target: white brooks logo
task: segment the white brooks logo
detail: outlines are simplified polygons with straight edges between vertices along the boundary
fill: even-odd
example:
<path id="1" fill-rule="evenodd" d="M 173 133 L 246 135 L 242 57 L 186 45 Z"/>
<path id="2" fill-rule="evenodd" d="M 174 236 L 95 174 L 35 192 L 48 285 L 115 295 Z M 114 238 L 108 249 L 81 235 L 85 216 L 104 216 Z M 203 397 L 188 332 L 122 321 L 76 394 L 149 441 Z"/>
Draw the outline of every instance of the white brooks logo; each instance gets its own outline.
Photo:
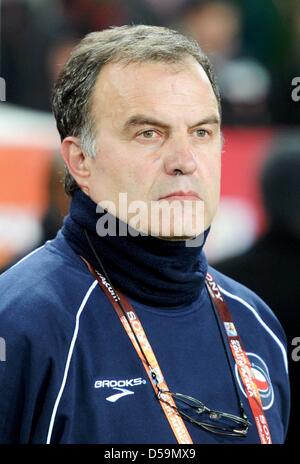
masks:
<path id="1" fill-rule="evenodd" d="M 135 393 L 124 388 L 113 388 L 114 390 L 118 390 L 122 392 L 110 396 L 106 398 L 106 400 L 111 402 L 115 402 L 122 397 L 129 395 L 131 395 Z"/>
<path id="2" fill-rule="evenodd" d="M 128 390 L 126 387 L 132 388 L 137 386 L 147 384 L 146 380 L 140 377 L 138 378 L 115 380 L 103 379 L 105 380 L 96 380 L 94 384 L 95 389 L 103 389 L 109 388 L 118 391 L 122 393 L 117 393 L 106 398 L 107 401 L 114 403 L 119 399 L 125 396 L 134 394 L 134 391 Z"/>

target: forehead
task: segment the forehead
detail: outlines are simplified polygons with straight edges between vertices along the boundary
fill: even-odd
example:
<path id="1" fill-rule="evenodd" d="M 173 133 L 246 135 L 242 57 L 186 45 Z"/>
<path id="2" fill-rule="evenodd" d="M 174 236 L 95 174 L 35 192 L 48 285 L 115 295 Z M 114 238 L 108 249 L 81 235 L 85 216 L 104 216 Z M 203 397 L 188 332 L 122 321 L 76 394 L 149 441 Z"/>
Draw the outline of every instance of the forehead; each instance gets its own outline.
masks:
<path id="1" fill-rule="evenodd" d="M 99 118 L 108 118 L 123 119 L 132 113 L 149 111 L 170 118 L 176 114 L 195 114 L 205 116 L 207 112 L 218 114 L 218 103 L 207 75 L 202 67 L 195 59 L 191 57 L 178 64 L 148 62 L 144 63 L 132 63 L 125 65 L 121 63 L 110 63 L 104 66 L 99 74 L 92 97 L 92 105 L 94 117 Z"/>

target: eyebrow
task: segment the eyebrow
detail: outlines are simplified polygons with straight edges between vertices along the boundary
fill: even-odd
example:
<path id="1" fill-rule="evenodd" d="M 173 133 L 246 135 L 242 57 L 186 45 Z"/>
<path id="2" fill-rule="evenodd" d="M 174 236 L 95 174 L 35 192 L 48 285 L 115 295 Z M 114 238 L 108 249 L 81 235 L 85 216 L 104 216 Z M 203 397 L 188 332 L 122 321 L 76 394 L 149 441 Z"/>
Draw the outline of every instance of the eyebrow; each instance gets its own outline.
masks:
<path id="1" fill-rule="evenodd" d="M 160 127 L 167 129 L 170 129 L 171 126 L 167 124 L 152 117 L 148 117 L 147 115 L 139 114 L 131 116 L 125 123 L 124 126 L 124 131 L 132 127 L 139 126 L 148 125 Z M 190 128 L 196 127 L 205 124 L 220 124 L 220 120 L 219 116 L 215 115 L 210 116 L 206 117 L 191 126 Z"/>

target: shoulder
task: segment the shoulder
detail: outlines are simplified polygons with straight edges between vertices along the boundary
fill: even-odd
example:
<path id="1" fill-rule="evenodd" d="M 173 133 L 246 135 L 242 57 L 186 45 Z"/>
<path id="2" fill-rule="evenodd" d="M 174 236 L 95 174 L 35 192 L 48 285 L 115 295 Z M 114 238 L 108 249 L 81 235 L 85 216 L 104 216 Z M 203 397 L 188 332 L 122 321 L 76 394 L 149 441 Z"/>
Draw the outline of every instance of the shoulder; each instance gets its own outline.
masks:
<path id="1" fill-rule="evenodd" d="M 262 317 L 267 318 L 268 321 L 282 330 L 280 323 L 271 309 L 256 293 L 244 285 L 209 266 L 208 271 L 212 276 L 216 282 L 226 300 L 229 300 L 233 302 L 237 302 L 240 309 L 244 308 L 245 312 L 249 311 L 256 314 L 257 317 Z"/>
<path id="2" fill-rule="evenodd" d="M 237 322 L 243 332 L 246 332 L 246 337 L 252 336 L 255 345 L 260 342 L 275 346 L 284 362 L 285 366 L 287 370 L 286 338 L 285 333 L 279 321 L 269 306 L 253 291 L 235 280 L 230 278 L 213 268 L 209 267 L 209 272 L 216 282 L 226 303 L 227 303 L 234 318 Z"/>
<path id="3" fill-rule="evenodd" d="M 50 325 L 52 329 L 62 327 L 67 330 L 74 326 L 74 319 L 81 303 L 94 284 L 94 280 L 86 268 L 80 257 L 75 254 L 67 243 L 62 237 L 58 237 L 28 255 L 0 276 L 0 292 L 1 296 L 0 307 L 0 318 L 2 330 L 18 332 L 35 334 L 38 338 L 42 331 Z"/>
<path id="4" fill-rule="evenodd" d="M 267 414 L 269 423 L 275 428 L 281 427 L 284 435 L 287 431 L 290 406 L 290 394 L 288 374 L 288 362 L 286 340 L 285 334 L 280 323 L 272 311 L 260 297 L 248 288 L 210 267 L 208 271 L 215 281 L 232 316 L 234 324 L 248 357 L 255 380 L 259 388 L 263 407 Z"/>

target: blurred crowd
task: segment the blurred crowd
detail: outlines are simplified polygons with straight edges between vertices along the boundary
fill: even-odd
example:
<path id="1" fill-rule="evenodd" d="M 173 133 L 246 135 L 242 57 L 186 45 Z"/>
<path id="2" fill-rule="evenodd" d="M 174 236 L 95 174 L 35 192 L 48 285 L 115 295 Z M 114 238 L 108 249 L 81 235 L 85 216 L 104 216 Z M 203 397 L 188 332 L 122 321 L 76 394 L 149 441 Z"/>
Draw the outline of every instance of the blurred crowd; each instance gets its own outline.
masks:
<path id="1" fill-rule="evenodd" d="M 298 0 L 138 0 L 2 0 L 2 53 L 1 74 L 7 81 L 7 102 L 42 110 L 50 110 L 50 94 L 52 85 L 73 46 L 88 32 L 114 26 L 140 23 L 169 26 L 183 31 L 196 39 L 214 63 L 223 99 L 224 122 L 233 125 L 295 124 L 300 122 L 300 105 L 295 104 L 291 97 L 293 77 L 300 75 L 300 54 L 298 45 L 300 37 L 300 4 Z"/>

